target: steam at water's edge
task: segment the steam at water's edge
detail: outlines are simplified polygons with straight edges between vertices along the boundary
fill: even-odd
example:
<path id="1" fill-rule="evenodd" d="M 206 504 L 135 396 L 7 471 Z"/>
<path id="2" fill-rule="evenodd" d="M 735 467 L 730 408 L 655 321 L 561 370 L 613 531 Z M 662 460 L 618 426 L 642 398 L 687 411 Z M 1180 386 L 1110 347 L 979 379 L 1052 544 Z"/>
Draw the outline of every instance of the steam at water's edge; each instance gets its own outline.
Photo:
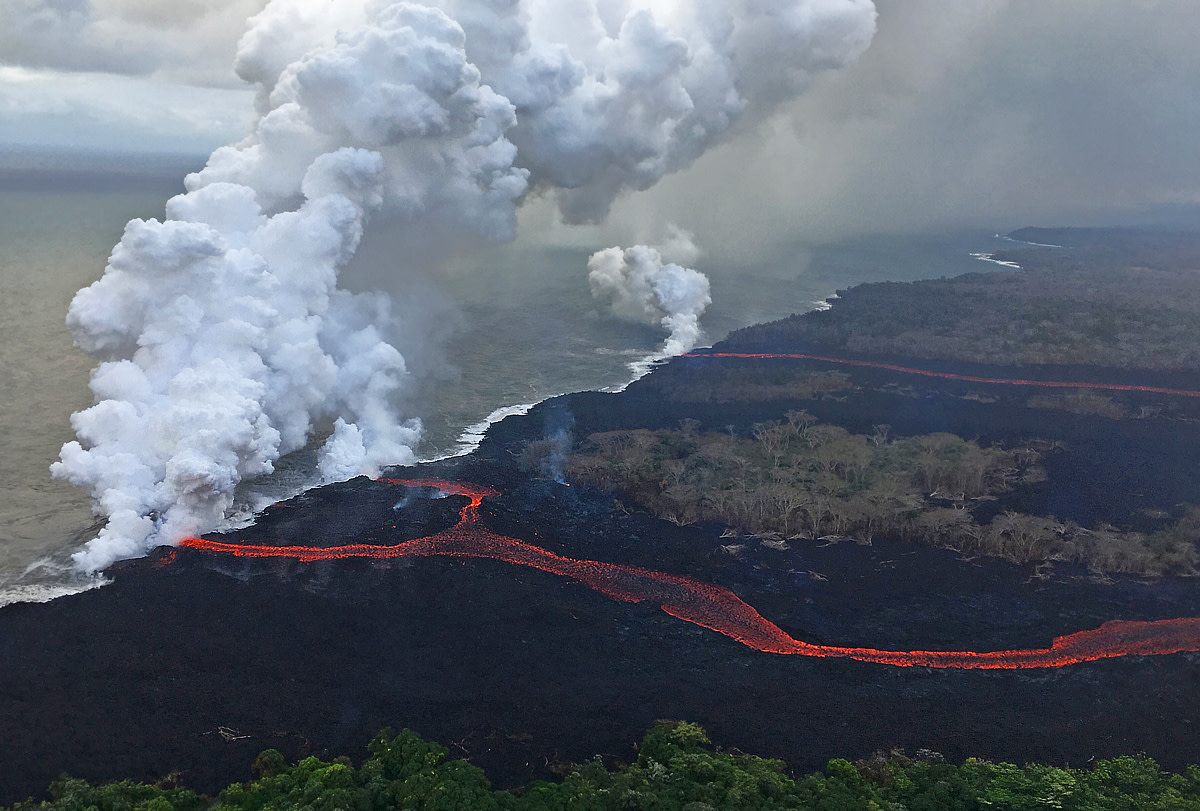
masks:
<path id="1" fill-rule="evenodd" d="M 658 248 L 640 244 L 624 250 L 616 246 L 593 253 L 588 262 L 589 282 L 593 296 L 607 301 L 614 316 L 628 321 L 658 325 L 667 330 L 668 336 L 659 354 L 650 358 L 657 360 L 687 352 L 694 348 L 702 335 L 699 319 L 711 301 L 709 280 L 703 273 L 663 259 L 665 250 L 682 261 L 689 261 L 699 254 L 687 232 L 675 231 L 666 247 Z"/>
<path id="2" fill-rule="evenodd" d="M 711 0 L 617 14 L 605 0 L 585 0 L 566 9 L 533 0 L 444 0 L 438 8 L 381 0 L 314 4 L 305 0 L 271 0 L 238 44 L 237 71 L 259 87 L 259 120 L 245 141 L 215 151 L 202 171 L 187 178 L 188 192 L 170 201 L 164 221 L 130 221 L 102 279 L 76 296 L 67 318 L 80 346 L 102 359 L 90 380 L 96 404 L 71 419 L 79 440 L 65 444 L 53 475 L 88 489 L 107 526 L 74 559 L 86 571 L 211 528 L 229 511 L 238 481 L 270 472 L 279 456 L 301 447 L 320 425 L 334 429 L 319 455 L 322 475 L 332 480 L 411 461 L 421 425 L 398 414 L 398 396 L 408 383 L 405 360 L 389 341 L 390 304 L 384 295 L 351 294 L 337 287 L 338 273 L 356 249 L 371 214 L 383 207 L 418 238 L 453 241 L 468 233 L 501 241 L 513 236 L 516 207 L 530 188 L 553 189 L 565 217 L 573 221 L 602 219 L 614 199 L 685 167 L 739 123 L 756 121 L 807 86 L 815 72 L 843 66 L 866 48 L 874 31 L 875 10 L 869 0 L 793 0 L 765 5 L 753 0 Z M 678 268 L 655 282 L 672 353 L 698 328 L 694 277 Z"/>

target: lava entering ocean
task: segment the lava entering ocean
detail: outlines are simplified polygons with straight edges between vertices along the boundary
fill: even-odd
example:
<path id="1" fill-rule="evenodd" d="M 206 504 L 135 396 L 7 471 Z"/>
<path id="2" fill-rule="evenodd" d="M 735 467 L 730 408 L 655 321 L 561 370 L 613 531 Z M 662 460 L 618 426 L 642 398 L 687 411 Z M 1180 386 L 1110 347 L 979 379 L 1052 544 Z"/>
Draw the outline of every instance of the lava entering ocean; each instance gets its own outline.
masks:
<path id="1" fill-rule="evenodd" d="M 629 566 L 563 557 L 528 543 L 492 532 L 480 524 L 482 499 L 499 495 L 487 487 L 434 479 L 381 480 L 405 488 L 432 488 L 450 496 L 465 496 L 468 500 L 453 528 L 391 546 L 356 544 L 333 547 L 274 546 L 220 542 L 195 538 L 183 540 L 181 547 L 213 553 L 252 558 L 287 558 L 305 562 L 354 558 L 384 559 L 412 556 L 444 556 L 464 558 L 487 558 L 569 577 L 613 599 L 626 602 L 655 601 L 667 614 L 723 634 L 762 652 L 820 657 L 838 657 L 903 667 L 982 669 L 1047 668 L 1122 656 L 1200 652 L 1200 617 L 1148 621 L 1110 621 L 1095 629 L 1055 638 L 1049 648 L 982 652 L 964 651 L 894 651 L 810 644 L 791 637 L 726 588 L 690 578 Z"/>
<path id="2" fill-rule="evenodd" d="M 1141 385 L 1089 382 L 1037 380 L 1009 378 L 990 378 L 935 371 L 886 363 L 800 353 L 734 353 L 730 352 L 710 353 L 685 353 L 678 357 L 687 358 L 768 359 L 809 360 L 844 365 L 878 369 L 928 377 L 964 382 L 1050 388 L 1072 388 L 1117 391 L 1131 391 L 1200 398 L 1200 391 Z"/>

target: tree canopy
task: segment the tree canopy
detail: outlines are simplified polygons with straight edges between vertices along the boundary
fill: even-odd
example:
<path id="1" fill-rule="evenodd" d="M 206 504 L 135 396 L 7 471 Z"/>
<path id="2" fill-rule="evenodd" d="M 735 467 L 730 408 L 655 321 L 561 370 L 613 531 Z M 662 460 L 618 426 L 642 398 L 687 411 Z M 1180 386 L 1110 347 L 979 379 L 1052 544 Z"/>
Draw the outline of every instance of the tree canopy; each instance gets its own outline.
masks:
<path id="1" fill-rule="evenodd" d="M 985 809 L 1095 811 L 1200 811 L 1200 768 L 1191 765 L 1182 775 L 1163 772 L 1151 758 L 1127 757 L 1098 761 L 1088 771 L 1043 765 L 1018 766 L 971 759 L 956 767 L 925 751 L 916 759 L 895 751 L 856 762 L 832 759 L 823 772 L 793 778 L 782 761 L 716 749 L 700 726 L 685 722 L 659 722 L 644 737 L 634 763 L 610 769 L 600 758 L 573 767 L 560 782 L 536 781 L 517 791 L 494 790 L 482 771 L 466 761 L 448 759 L 448 750 L 406 729 L 396 736 L 385 729 L 368 745 L 369 757 L 357 768 L 345 757 L 327 761 L 312 756 L 290 766 L 276 749 L 263 752 L 254 763 L 255 780 L 232 785 L 212 799 L 185 789 L 125 781 L 99 786 L 65 776 L 51 786 L 47 801 L 17 803 L 11 811 L 194 811 L 218 807 L 230 811 L 381 811 L 394 808 L 427 811 L 603 811 L 625 809 L 652 811 L 706 811 L 720 809 L 807 809 L 817 811 L 981 811 Z"/>

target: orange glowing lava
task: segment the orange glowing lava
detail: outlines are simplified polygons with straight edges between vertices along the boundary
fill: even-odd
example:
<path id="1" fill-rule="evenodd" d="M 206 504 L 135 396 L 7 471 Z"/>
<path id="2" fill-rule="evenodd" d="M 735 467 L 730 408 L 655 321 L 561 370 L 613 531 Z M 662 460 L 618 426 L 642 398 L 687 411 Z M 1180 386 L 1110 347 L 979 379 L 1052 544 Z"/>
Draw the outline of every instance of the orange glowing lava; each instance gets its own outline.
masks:
<path id="1" fill-rule="evenodd" d="M 820 657 L 837 657 L 904 667 L 984 669 L 1046 668 L 1129 655 L 1154 655 L 1200 651 L 1200 617 L 1153 621 L 1112 621 L 1096 629 L 1055 638 L 1049 648 L 984 652 L 960 651 L 892 651 L 811 644 L 796 640 L 725 588 L 685 577 L 629 566 L 563 557 L 522 541 L 497 534 L 480 525 L 480 508 L 484 498 L 498 496 L 495 490 L 469 484 L 432 479 L 412 480 L 384 479 L 388 483 L 411 488 L 425 487 L 468 498 L 456 525 L 444 531 L 391 546 L 360 544 L 332 547 L 272 546 L 186 539 L 180 547 L 247 558 L 286 558 L 305 562 L 357 558 L 381 559 L 411 556 L 440 556 L 493 559 L 571 578 L 615 600 L 627 602 L 653 601 L 670 615 L 717 632 L 763 652 Z"/>
<path id="2" fill-rule="evenodd" d="M 1078 388 L 1117 391 L 1135 391 L 1196 398 L 1200 398 L 1200 391 L 1151 386 L 1090 382 L 1054 381 L 1005 378 L 991 378 L 948 373 L 884 363 L 799 353 L 690 353 L 679 356 L 687 358 L 775 359 L 809 360 L 844 365 L 879 369 L 914 375 L 966 382 L 1052 388 Z"/>

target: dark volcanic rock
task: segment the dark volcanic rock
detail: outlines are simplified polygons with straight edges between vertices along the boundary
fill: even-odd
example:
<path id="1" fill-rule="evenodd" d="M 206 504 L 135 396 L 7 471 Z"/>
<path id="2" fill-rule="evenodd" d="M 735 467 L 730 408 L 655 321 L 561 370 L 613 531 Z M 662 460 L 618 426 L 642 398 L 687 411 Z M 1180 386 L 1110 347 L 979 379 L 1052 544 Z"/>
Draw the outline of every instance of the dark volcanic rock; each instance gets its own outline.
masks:
<path id="1" fill-rule="evenodd" d="M 410 727 L 480 764 L 501 786 L 549 775 L 553 764 L 604 754 L 630 759 L 641 733 L 657 718 L 686 718 L 704 725 L 718 744 L 783 758 L 798 771 L 896 746 L 935 749 L 954 761 L 969 756 L 1082 765 L 1091 758 L 1144 751 L 1171 768 L 1200 760 L 1200 655 L 1114 659 L 1055 670 L 991 672 L 916 669 L 765 654 L 666 614 L 654 605 L 615 602 L 570 579 L 494 561 L 422 558 L 301 562 L 231 558 L 185 550 L 115 567 L 111 586 L 40 605 L 12 605 L 0 610 L 0 804 L 38 793 L 62 771 L 96 780 L 129 777 L 151 780 L 178 770 L 184 783 L 209 792 L 246 777 L 256 752 L 274 746 L 292 758 L 310 754 L 363 756 L 365 742 L 383 726 Z M 483 526 L 570 557 L 632 564 L 725 585 L 794 637 L 808 641 L 896 649 L 996 649 L 1046 646 L 1053 636 L 1096 627 L 1106 620 L 1200 616 L 1200 593 L 1189 580 L 1098 582 L 1066 568 L 1048 582 L 1019 567 L 886 543 L 722 552 L 719 526 L 679 527 L 618 508 L 610 495 L 527 477 L 514 469 L 512 450 L 544 433 L 545 406 L 496 426 L 477 455 L 419 472 L 493 486 L 502 494 L 482 504 Z M 1138 423 L 1123 434 L 1108 424 L 1023 409 L 1013 400 L 987 406 L 927 387 L 917 395 L 875 393 L 803 405 L 843 424 L 889 422 L 903 431 L 945 430 L 998 437 L 1039 435 L 1035 428 L 1070 432 L 1066 485 L 1083 512 L 1102 510 L 1114 498 L 1141 505 L 1196 495 L 1193 472 L 1169 487 L 1166 481 L 1200 446 L 1192 423 Z M 317 490 L 270 510 L 236 539 L 279 545 L 390 544 L 453 526 L 464 498 L 431 499 L 394 485 L 362 479 Z M 582 394 L 563 399 L 574 415 L 576 434 L 629 426 L 673 426 L 684 416 L 743 429 L 796 404 L 671 405 L 648 379 L 622 395 Z M 1112 495 L 1110 490 L 1133 476 L 1149 496 Z M 1052 488 L 1021 497 L 1050 504 L 1066 498 Z M 662 379 L 687 369 L 673 364 Z M 1087 439 L 1103 431 L 1108 445 Z"/>

